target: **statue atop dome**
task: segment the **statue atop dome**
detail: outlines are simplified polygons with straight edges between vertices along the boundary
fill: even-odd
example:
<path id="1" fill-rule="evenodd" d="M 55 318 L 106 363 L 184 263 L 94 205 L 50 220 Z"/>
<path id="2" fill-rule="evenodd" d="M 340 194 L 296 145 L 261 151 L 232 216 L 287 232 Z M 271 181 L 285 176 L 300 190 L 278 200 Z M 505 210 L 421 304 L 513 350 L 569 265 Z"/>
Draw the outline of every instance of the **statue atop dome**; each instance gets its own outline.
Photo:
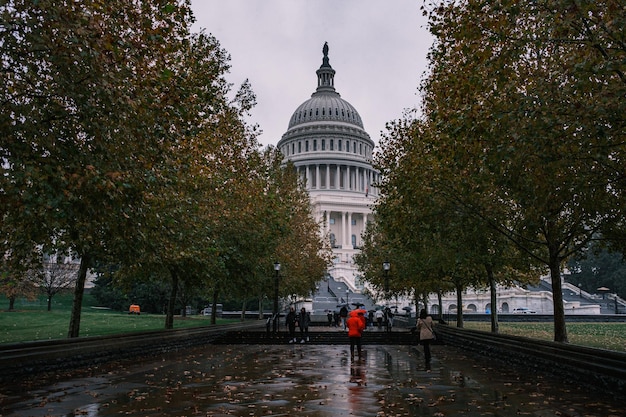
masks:
<path id="1" fill-rule="evenodd" d="M 323 46 L 322 53 L 323 51 L 323 60 L 322 67 L 330 67 L 328 55 L 329 48 L 327 42 L 325 42 Z"/>

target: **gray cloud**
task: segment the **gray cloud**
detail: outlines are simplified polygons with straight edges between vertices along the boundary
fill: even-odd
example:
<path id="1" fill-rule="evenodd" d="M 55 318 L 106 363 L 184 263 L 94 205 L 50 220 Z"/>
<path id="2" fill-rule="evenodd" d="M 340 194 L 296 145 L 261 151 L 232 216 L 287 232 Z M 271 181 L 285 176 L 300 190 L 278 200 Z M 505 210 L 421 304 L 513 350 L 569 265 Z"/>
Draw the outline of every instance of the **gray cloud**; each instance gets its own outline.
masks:
<path id="1" fill-rule="evenodd" d="M 192 0 L 192 7 L 197 20 L 195 28 L 213 34 L 231 55 L 231 72 L 227 78 L 237 86 L 248 78 L 256 94 L 258 103 L 252 113 L 251 123 L 259 124 L 263 132 L 259 139 L 263 145 L 275 145 L 285 132 L 292 112 L 315 91 L 317 81 L 315 72 L 322 63 L 322 45 L 327 41 L 330 47 L 329 58 L 335 72 L 335 89 L 358 110 L 372 139 L 377 142 L 386 122 L 400 118 L 405 108 L 412 108 L 418 105 L 417 88 L 427 65 L 426 54 L 433 40 L 426 28 L 426 20 L 419 9 L 421 2 L 413 0 L 322 0 L 308 1 L 286 0 Z"/>

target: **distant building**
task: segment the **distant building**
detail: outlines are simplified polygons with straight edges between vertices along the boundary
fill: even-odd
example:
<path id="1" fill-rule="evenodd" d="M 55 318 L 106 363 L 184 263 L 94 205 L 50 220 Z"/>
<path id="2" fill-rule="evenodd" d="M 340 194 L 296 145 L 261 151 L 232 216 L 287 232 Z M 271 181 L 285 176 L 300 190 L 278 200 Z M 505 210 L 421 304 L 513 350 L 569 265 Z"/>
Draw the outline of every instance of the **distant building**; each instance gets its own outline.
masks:
<path id="1" fill-rule="evenodd" d="M 335 70 L 330 65 L 328 55 L 328 44 L 323 47 L 323 63 L 317 71 L 317 88 L 310 98 L 297 107 L 290 119 L 287 132 L 283 135 L 277 146 L 284 156 L 294 164 L 305 183 L 310 196 L 314 217 L 323 224 L 322 232 L 331 245 L 335 258 L 329 273 L 336 281 L 343 282 L 352 292 L 359 292 L 364 288 L 352 259 L 361 246 L 361 235 L 372 215 L 370 209 L 379 193 L 375 186 L 380 173 L 373 169 L 371 162 L 375 144 L 364 129 L 363 122 L 357 110 L 336 91 L 334 83 Z"/>

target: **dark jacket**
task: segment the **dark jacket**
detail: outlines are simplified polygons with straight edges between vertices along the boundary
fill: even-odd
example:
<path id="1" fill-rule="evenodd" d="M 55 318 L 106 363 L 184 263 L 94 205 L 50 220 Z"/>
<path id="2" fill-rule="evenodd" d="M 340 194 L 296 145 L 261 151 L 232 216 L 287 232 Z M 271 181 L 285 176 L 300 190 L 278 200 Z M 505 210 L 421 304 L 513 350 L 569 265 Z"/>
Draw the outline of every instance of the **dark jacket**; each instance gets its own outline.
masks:
<path id="1" fill-rule="evenodd" d="M 297 319 L 295 311 L 291 311 L 287 314 L 286 319 L 286 324 L 289 326 L 295 326 Z"/>
<path id="2" fill-rule="evenodd" d="M 306 312 L 303 315 L 302 311 L 298 316 L 298 325 L 299 327 L 304 329 L 309 327 L 311 321 L 310 317 L 310 313 Z"/>

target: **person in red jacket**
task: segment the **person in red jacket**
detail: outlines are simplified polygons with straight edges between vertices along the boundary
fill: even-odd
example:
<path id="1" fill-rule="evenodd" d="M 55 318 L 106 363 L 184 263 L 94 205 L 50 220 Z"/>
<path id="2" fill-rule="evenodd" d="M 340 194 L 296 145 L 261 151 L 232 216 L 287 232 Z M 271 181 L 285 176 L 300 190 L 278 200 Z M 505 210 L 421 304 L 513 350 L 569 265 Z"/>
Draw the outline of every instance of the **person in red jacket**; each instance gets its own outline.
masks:
<path id="1" fill-rule="evenodd" d="M 358 357 L 361 358 L 362 349 L 361 346 L 361 341 L 362 333 L 365 328 L 365 320 L 363 315 L 362 311 L 357 310 L 351 312 L 349 317 L 346 323 L 348 330 L 348 334 L 350 342 L 350 347 L 351 359 L 355 358 L 354 357 L 354 350 L 355 346 L 357 347 Z M 363 317 L 359 317 L 359 315 L 363 316 Z"/>

